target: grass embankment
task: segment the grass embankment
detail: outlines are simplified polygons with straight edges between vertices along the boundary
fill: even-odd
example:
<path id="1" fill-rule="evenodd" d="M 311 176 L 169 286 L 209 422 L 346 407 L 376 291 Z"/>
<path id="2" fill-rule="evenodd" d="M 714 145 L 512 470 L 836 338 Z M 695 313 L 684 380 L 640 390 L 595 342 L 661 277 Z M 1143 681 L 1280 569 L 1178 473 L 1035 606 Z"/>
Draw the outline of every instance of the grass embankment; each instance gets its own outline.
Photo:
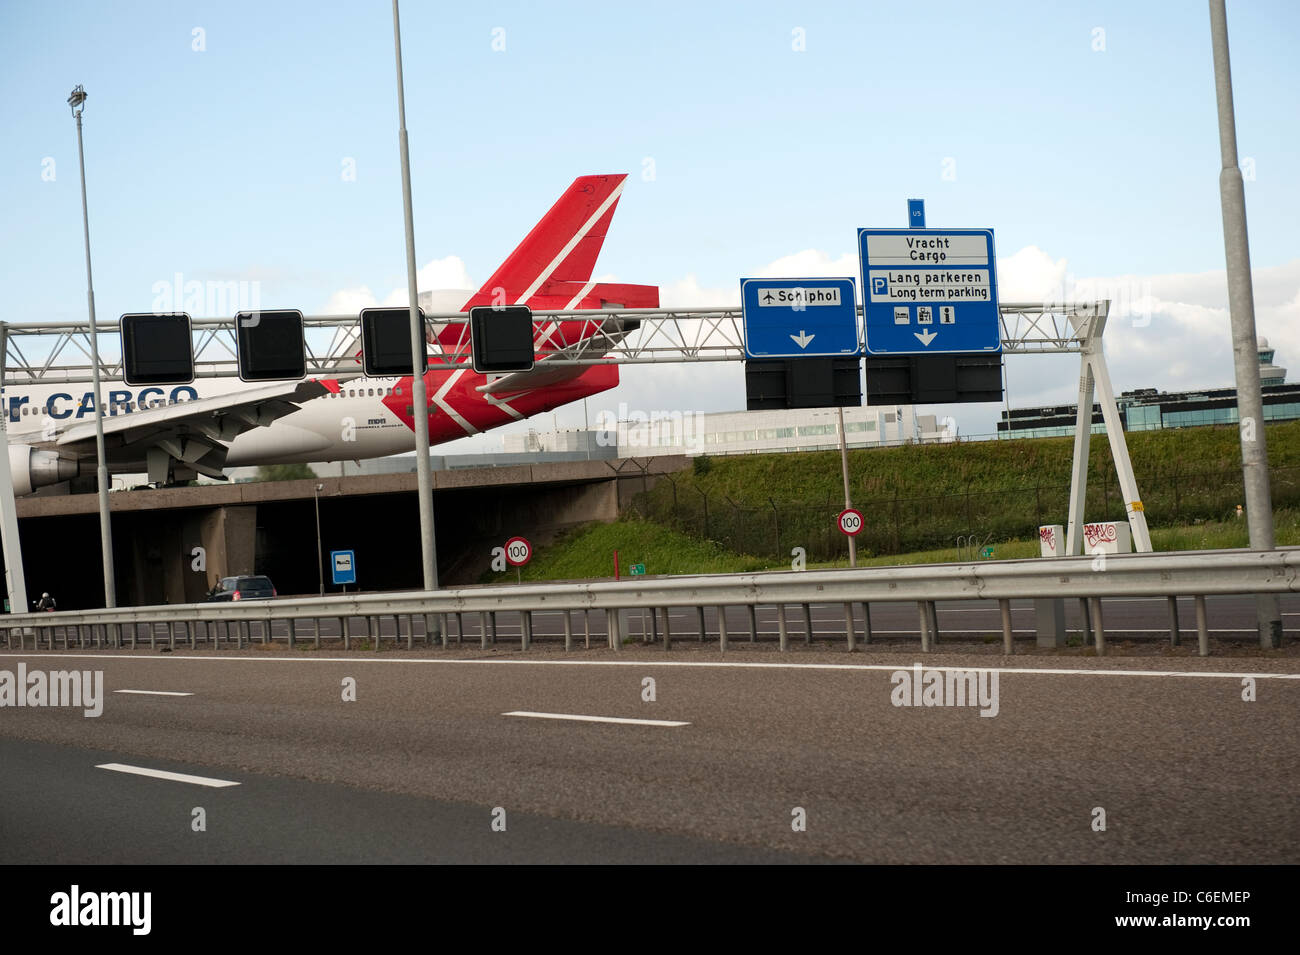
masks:
<path id="1" fill-rule="evenodd" d="M 768 569 L 771 564 L 770 558 L 738 554 L 728 551 L 715 542 L 700 540 L 648 521 L 623 519 L 610 523 L 592 523 L 571 531 L 547 547 L 538 549 L 535 557 L 523 570 L 523 578 L 531 580 L 576 579 L 613 576 L 613 551 L 618 550 L 622 577 L 630 576 L 634 564 L 644 564 L 649 574 L 733 573 Z"/>
<path id="2" fill-rule="evenodd" d="M 850 483 L 855 501 L 926 496 L 961 496 L 1008 489 L 1068 487 L 1072 460 L 1073 437 L 896 446 L 853 450 L 849 454 Z M 815 502 L 827 498 L 842 502 L 844 492 L 838 451 L 779 454 L 737 455 L 710 458 L 705 474 L 687 470 L 678 479 L 680 489 L 698 489 L 716 497 L 729 496 L 737 502 L 767 506 L 770 498 L 781 501 Z M 1239 475 L 1241 465 L 1239 432 L 1235 426 L 1133 432 L 1125 435 L 1138 484 L 1145 497 L 1170 491 L 1172 483 L 1206 473 Z M 1300 467 L 1300 420 L 1266 426 L 1270 463 L 1273 468 Z M 1109 486 L 1114 500 L 1118 501 L 1114 465 L 1106 435 L 1092 435 L 1089 458 L 1089 485 L 1092 490 Z"/>
<path id="3" fill-rule="evenodd" d="M 859 549 L 871 555 L 895 555 L 954 546 L 959 535 L 1002 541 L 1032 538 L 1038 526 L 1067 521 L 1072 438 L 919 445 L 865 449 L 849 452 L 851 498 L 867 519 Z M 829 559 L 842 550 L 832 522 L 844 499 L 838 452 L 815 452 L 697 459 L 697 467 L 660 482 L 634 508 L 639 515 L 692 537 L 715 541 L 732 552 L 784 557 L 793 546 L 804 546 L 814 559 Z M 1126 437 L 1148 523 L 1152 528 L 1184 526 L 1200 521 L 1229 519 L 1242 500 L 1238 429 L 1223 427 L 1133 433 Z M 1275 508 L 1300 506 L 1300 421 L 1267 426 Z M 1107 438 L 1099 434 L 1091 439 L 1086 520 L 1126 520 L 1125 497 L 1119 489 Z"/>
<path id="4" fill-rule="evenodd" d="M 577 528 L 540 551 L 524 570 L 523 579 L 538 581 L 613 577 L 613 551 L 618 550 L 622 577 L 630 577 L 633 564 L 644 564 L 648 575 L 749 572 L 790 569 L 791 559 L 739 554 L 710 541 L 703 541 L 642 519 L 624 519 L 611 523 L 594 523 Z M 1233 520 L 1151 530 L 1154 550 L 1167 551 L 1246 547 L 1249 541 L 1244 520 Z M 960 552 L 952 547 L 903 554 L 859 557 L 859 567 L 971 561 L 970 550 Z M 1277 544 L 1300 545 L 1300 510 L 1286 509 L 1275 513 Z M 993 543 L 995 560 L 1039 557 L 1038 540 L 1019 539 Z M 807 568 L 849 566 L 846 554 L 837 560 L 807 562 Z M 501 574 L 487 574 L 482 581 L 491 582 L 504 578 Z"/>
<path id="5" fill-rule="evenodd" d="M 847 565 L 845 543 L 832 524 L 844 496 L 838 452 L 793 453 L 700 459 L 696 466 L 659 483 L 619 522 L 581 527 L 539 551 L 523 575 L 532 580 L 612 577 L 615 548 L 625 576 L 635 563 L 645 564 L 648 574 L 725 573 L 789 567 L 793 547 L 804 547 L 809 567 Z M 958 552 L 957 537 L 993 546 L 995 559 L 1037 556 L 1037 526 L 1067 521 L 1072 438 L 872 448 L 849 452 L 850 484 L 855 504 L 867 518 L 857 546 L 861 566 L 972 560 L 970 547 Z M 1242 501 L 1239 438 L 1235 426 L 1131 433 L 1126 436 L 1155 549 L 1162 551 L 1247 546 L 1246 523 L 1233 515 Z M 1278 544 L 1300 544 L 1300 421 L 1267 426 Z M 1087 521 L 1124 520 L 1126 514 L 1106 436 L 1096 435 L 1090 445 Z"/>

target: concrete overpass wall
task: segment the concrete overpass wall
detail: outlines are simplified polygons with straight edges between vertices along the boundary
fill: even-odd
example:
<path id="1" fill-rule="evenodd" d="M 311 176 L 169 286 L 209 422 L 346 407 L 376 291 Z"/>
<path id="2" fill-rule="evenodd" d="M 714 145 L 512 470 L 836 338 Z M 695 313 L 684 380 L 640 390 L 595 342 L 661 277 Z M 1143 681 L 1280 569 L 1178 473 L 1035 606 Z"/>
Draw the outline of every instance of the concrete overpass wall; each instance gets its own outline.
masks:
<path id="1" fill-rule="evenodd" d="M 111 496 L 118 601 L 122 606 L 200 601 L 215 580 L 230 574 L 267 573 L 283 594 L 317 593 L 323 575 L 327 592 L 332 590 L 327 567 L 330 549 L 355 550 L 359 582 L 363 590 L 411 589 L 421 587 L 416 479 L 412 473 L 295 481 L 115 492 Z M 652 485 L 657 476 L 685 467 L 689 459 L 660 457 L 636 463 L 596 461 L 436 472 L 434 497 L 440 583 L 472 583 L 489 570 L 491 549 L 518 533 L 542 547 L 566 529 L 594 520 L 613 521 L 633 495 Z M 66 609 L 104 605 L 96 498 L 93 494 L 21 498 L 18 506 L 26 576 L 34 597 L 48 589 Z M 322 564 L 317 564 L 316 484 L 323 486 L 319 494 Z M 196 561 L 196 547 L 204 548 L 202 565 Z"/>

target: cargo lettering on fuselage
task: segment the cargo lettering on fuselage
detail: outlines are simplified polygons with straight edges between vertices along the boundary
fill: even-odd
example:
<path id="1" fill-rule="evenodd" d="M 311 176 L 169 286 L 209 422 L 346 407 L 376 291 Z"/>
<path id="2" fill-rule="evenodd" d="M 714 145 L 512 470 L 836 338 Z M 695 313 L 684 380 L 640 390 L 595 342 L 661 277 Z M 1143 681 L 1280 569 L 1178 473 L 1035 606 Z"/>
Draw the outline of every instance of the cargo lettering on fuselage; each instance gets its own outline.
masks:
<path id="1" fill-rule="evenodd" d="M 154 387 L 143 388 L 138 392 L 127 390 L 112 390 L 107 393 L 105 411 L 109 415 L 124 414 L 158 405 L 169 405 L 184 401 L 198 400 L 199 395 L 195 388 L 188 385 L 174 387 L 169 394 L 165 389 Z M 68 393 L 51 393 L 43 407 L 31 407 L 28 414 L 44 414 L 53 419 L 62 420 L 71 418 L 80 419 L 95 413 L 94 392 L 86 391 L 79 400 Z M 23 416 L 23 408 L 31 399 L 27 396 L 3 397 L 3 389 L 0 389 L 0 414 L 6 415 L 9 423 L 18 423 Z"/>

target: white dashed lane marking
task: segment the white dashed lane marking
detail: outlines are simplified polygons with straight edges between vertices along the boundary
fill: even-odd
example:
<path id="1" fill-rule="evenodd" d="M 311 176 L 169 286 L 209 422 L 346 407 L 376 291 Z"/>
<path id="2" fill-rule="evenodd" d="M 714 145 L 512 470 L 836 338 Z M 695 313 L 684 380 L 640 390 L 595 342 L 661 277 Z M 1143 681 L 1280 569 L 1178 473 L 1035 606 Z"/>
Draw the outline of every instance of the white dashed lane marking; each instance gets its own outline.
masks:
<path id="1" fill-rule="evenodd" d="M 526 711 L 510 711 L 501 715 L 508 716 L 537 718 L 542 719 L 605 723 L 655 726 L 668 727 L 677 727 L 691 725 L 687 722 L 647 719 L 604 717 L 584 715 L 549 713 Z"/>
<path id="2" fill-rule="evenodd" d="M 241 785 L 238 782 L 205 777 L 116 763 L 98 764 L 96 768 L 117 772 L 191 784 L 215 788 L 223 788 Z"/>

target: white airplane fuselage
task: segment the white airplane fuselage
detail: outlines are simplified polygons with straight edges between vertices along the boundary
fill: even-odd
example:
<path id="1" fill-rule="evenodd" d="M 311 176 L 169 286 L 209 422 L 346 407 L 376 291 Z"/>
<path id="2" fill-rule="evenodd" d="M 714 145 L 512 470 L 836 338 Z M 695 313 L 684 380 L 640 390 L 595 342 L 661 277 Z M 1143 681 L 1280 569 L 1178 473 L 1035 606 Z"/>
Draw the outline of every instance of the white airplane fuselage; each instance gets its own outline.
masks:
<path id="1" fill-rule="evenodd" d="M 245 431 L 226 444 L 225 467 L 367 459 L 413 451 L 415 447 L 410 377 L 318 378 L 331 393 L 302 403 L 300 408 L 264 426 Z M 539 389 L 503 400 L 488 397 L 475 390 L 487 380 L 468 367 L 426 372 L 430 444 L 437 444 L 485 431 L 614 387 L 618 371 L 611 366 L 595 368 L 566 385 Z M 0 393 L 0 414 L 7 415 L 9 443 L 51 447 L 65 426 L 94 420 L 94 402 L 88 385 L 53 385 L 5 388 Z M 118 381 L 101 384 L 106 420 L 255 387 L 235 379 L 202 379 L 186 385 L 130 387 Z M 138 461 L 116 459 L 114 470 L 145 469 L 143 454 Z"/>

